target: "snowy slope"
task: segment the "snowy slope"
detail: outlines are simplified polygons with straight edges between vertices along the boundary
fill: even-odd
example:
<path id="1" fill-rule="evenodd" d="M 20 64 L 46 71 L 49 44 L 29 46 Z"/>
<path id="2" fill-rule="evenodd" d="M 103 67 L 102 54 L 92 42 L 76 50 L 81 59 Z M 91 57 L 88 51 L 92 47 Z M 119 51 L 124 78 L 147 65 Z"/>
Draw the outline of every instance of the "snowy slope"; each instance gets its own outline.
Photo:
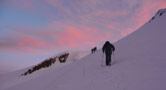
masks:
<path id="1" fill-rule="evenodd" d="M 46 74 L 47 77 L 47 74 L 51 74 L 48 72 L 52 71 L 50 72 L 59 72 L 57 71 L 53 71 L 59 69 L 60 69 L 65 66 L 74 62 L 77 60 L 79 60 L 90 53 L 89 51 L 65 51 L 63 52 L 62 52 L 58 54 L 54 55 L 55 56 L 59 56 L 67 52 L 70 54 L 68 58 L 66 63 L 61 63 L 58 61 L 54 62 L 56 63 L 50 66 L 52 67 L 41 69 L 39 70 L 34 72 L 33 74 L 32 72 L 32 75 L 22 76 L 23 72 L 24 73 L 30 69 L 34 67 L 35 66 L 28 67 L 24 69 L 18 71 L 12 72 L 5 74 L 0 75 L 0 90 L 4 90 L 6 88 L 14 86 L 33 79 Z M 27 89 L 30 90 L 32 89 Z"/>
<path id="2" fill-rule="evenodd" d="M 67 63 L 63 65 L 59 66 L 54 65 L 49 68 L 39 71 L 30 75 L 24 76 L 20 76 L 21 73 L 27 69 L 7 74 L 0 77 L 0 90 L 166 90 L 166 60 L 166 39 L 165 41 L 166 35 L 166 13 L 161 16 L 156 18 L 151 22 L 146 24 L 138 30 L 130 35 L 119 41 L 115 43 L 116 51 L 113 56 L 113 61 L 111 67 L 106 67 L 102 64 L 104 64 L 104 56 L 100 50 L 93 54 L 86 56 L 80 60 L 72 63 Z"/>

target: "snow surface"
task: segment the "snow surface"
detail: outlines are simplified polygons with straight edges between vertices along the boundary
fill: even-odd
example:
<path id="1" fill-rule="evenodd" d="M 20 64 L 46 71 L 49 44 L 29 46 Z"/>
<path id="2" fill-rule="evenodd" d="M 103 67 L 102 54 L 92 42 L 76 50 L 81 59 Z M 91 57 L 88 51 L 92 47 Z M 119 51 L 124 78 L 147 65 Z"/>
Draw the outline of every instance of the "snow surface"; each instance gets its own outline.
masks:
<path id="1" fill-rule="evenodd" d="M 30 75 L 24 76 L 19 75 L 27 69 L 26 69 L 10 73 L 0 76 L 0 90 L 166 90 L 166 47 L 165 49 L 166 43 L 166 13 L 160 17 L 156 18 L 153 22 L 147 23 L 138 30 L 130 35 L 115 43 L 116 51 L 113 55 L 112 67 L 108 67 L 104 66 L 104 56 L 101 50 L 98 50 L 95 54 L 90 54 L 82 58 L 71 63 L 67 63 L 60 65 L 54 65 L 49 68 L 43 69 L 34 73 Z"/>

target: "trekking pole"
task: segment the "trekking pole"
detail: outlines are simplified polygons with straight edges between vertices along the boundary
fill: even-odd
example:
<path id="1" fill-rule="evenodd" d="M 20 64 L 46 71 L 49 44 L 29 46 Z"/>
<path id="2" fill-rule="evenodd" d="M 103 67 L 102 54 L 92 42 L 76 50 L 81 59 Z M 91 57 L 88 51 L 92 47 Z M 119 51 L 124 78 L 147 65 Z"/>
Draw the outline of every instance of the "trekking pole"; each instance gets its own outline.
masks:
<path id="1" fill-rule="evenodd" d="M 104 54 L 103 52 L 101 62 L 101 66 L 104 66 Z"/>
<path id="2" fill-rule="evenodd" d="M 116 58 L 115 51 L 113 51 L 113 59 L 115 62 Z"/>

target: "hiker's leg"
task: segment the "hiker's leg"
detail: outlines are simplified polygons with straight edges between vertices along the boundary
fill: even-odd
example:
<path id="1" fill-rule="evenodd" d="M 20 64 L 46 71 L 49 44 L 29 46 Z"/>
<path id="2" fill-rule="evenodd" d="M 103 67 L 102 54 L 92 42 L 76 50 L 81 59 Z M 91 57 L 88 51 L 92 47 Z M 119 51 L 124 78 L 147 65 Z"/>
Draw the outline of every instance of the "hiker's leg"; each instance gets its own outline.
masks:
<path id="1" fill-rule="evenodd" d="M 109 62 L 109 57 L 110 56 L 106 55 L 106 65 L 109 65 L 110 60 Z"/>
<path id="2" fill-rule="evenodd" d="M 109 57 L 109 65 L 111 65 L 111 54 Z"/>

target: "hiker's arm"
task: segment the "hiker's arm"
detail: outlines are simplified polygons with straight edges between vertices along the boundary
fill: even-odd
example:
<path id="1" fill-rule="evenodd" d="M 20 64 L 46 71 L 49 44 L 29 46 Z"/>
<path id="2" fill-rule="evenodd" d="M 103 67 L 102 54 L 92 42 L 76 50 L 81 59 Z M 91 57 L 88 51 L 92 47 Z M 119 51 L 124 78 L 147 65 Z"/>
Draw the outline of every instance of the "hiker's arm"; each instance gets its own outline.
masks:
<path id="1" fill-rule="evenodd" d="M 113 44 L 112 47 L 113 51 L 115 51 L 115 46 Z"/>

